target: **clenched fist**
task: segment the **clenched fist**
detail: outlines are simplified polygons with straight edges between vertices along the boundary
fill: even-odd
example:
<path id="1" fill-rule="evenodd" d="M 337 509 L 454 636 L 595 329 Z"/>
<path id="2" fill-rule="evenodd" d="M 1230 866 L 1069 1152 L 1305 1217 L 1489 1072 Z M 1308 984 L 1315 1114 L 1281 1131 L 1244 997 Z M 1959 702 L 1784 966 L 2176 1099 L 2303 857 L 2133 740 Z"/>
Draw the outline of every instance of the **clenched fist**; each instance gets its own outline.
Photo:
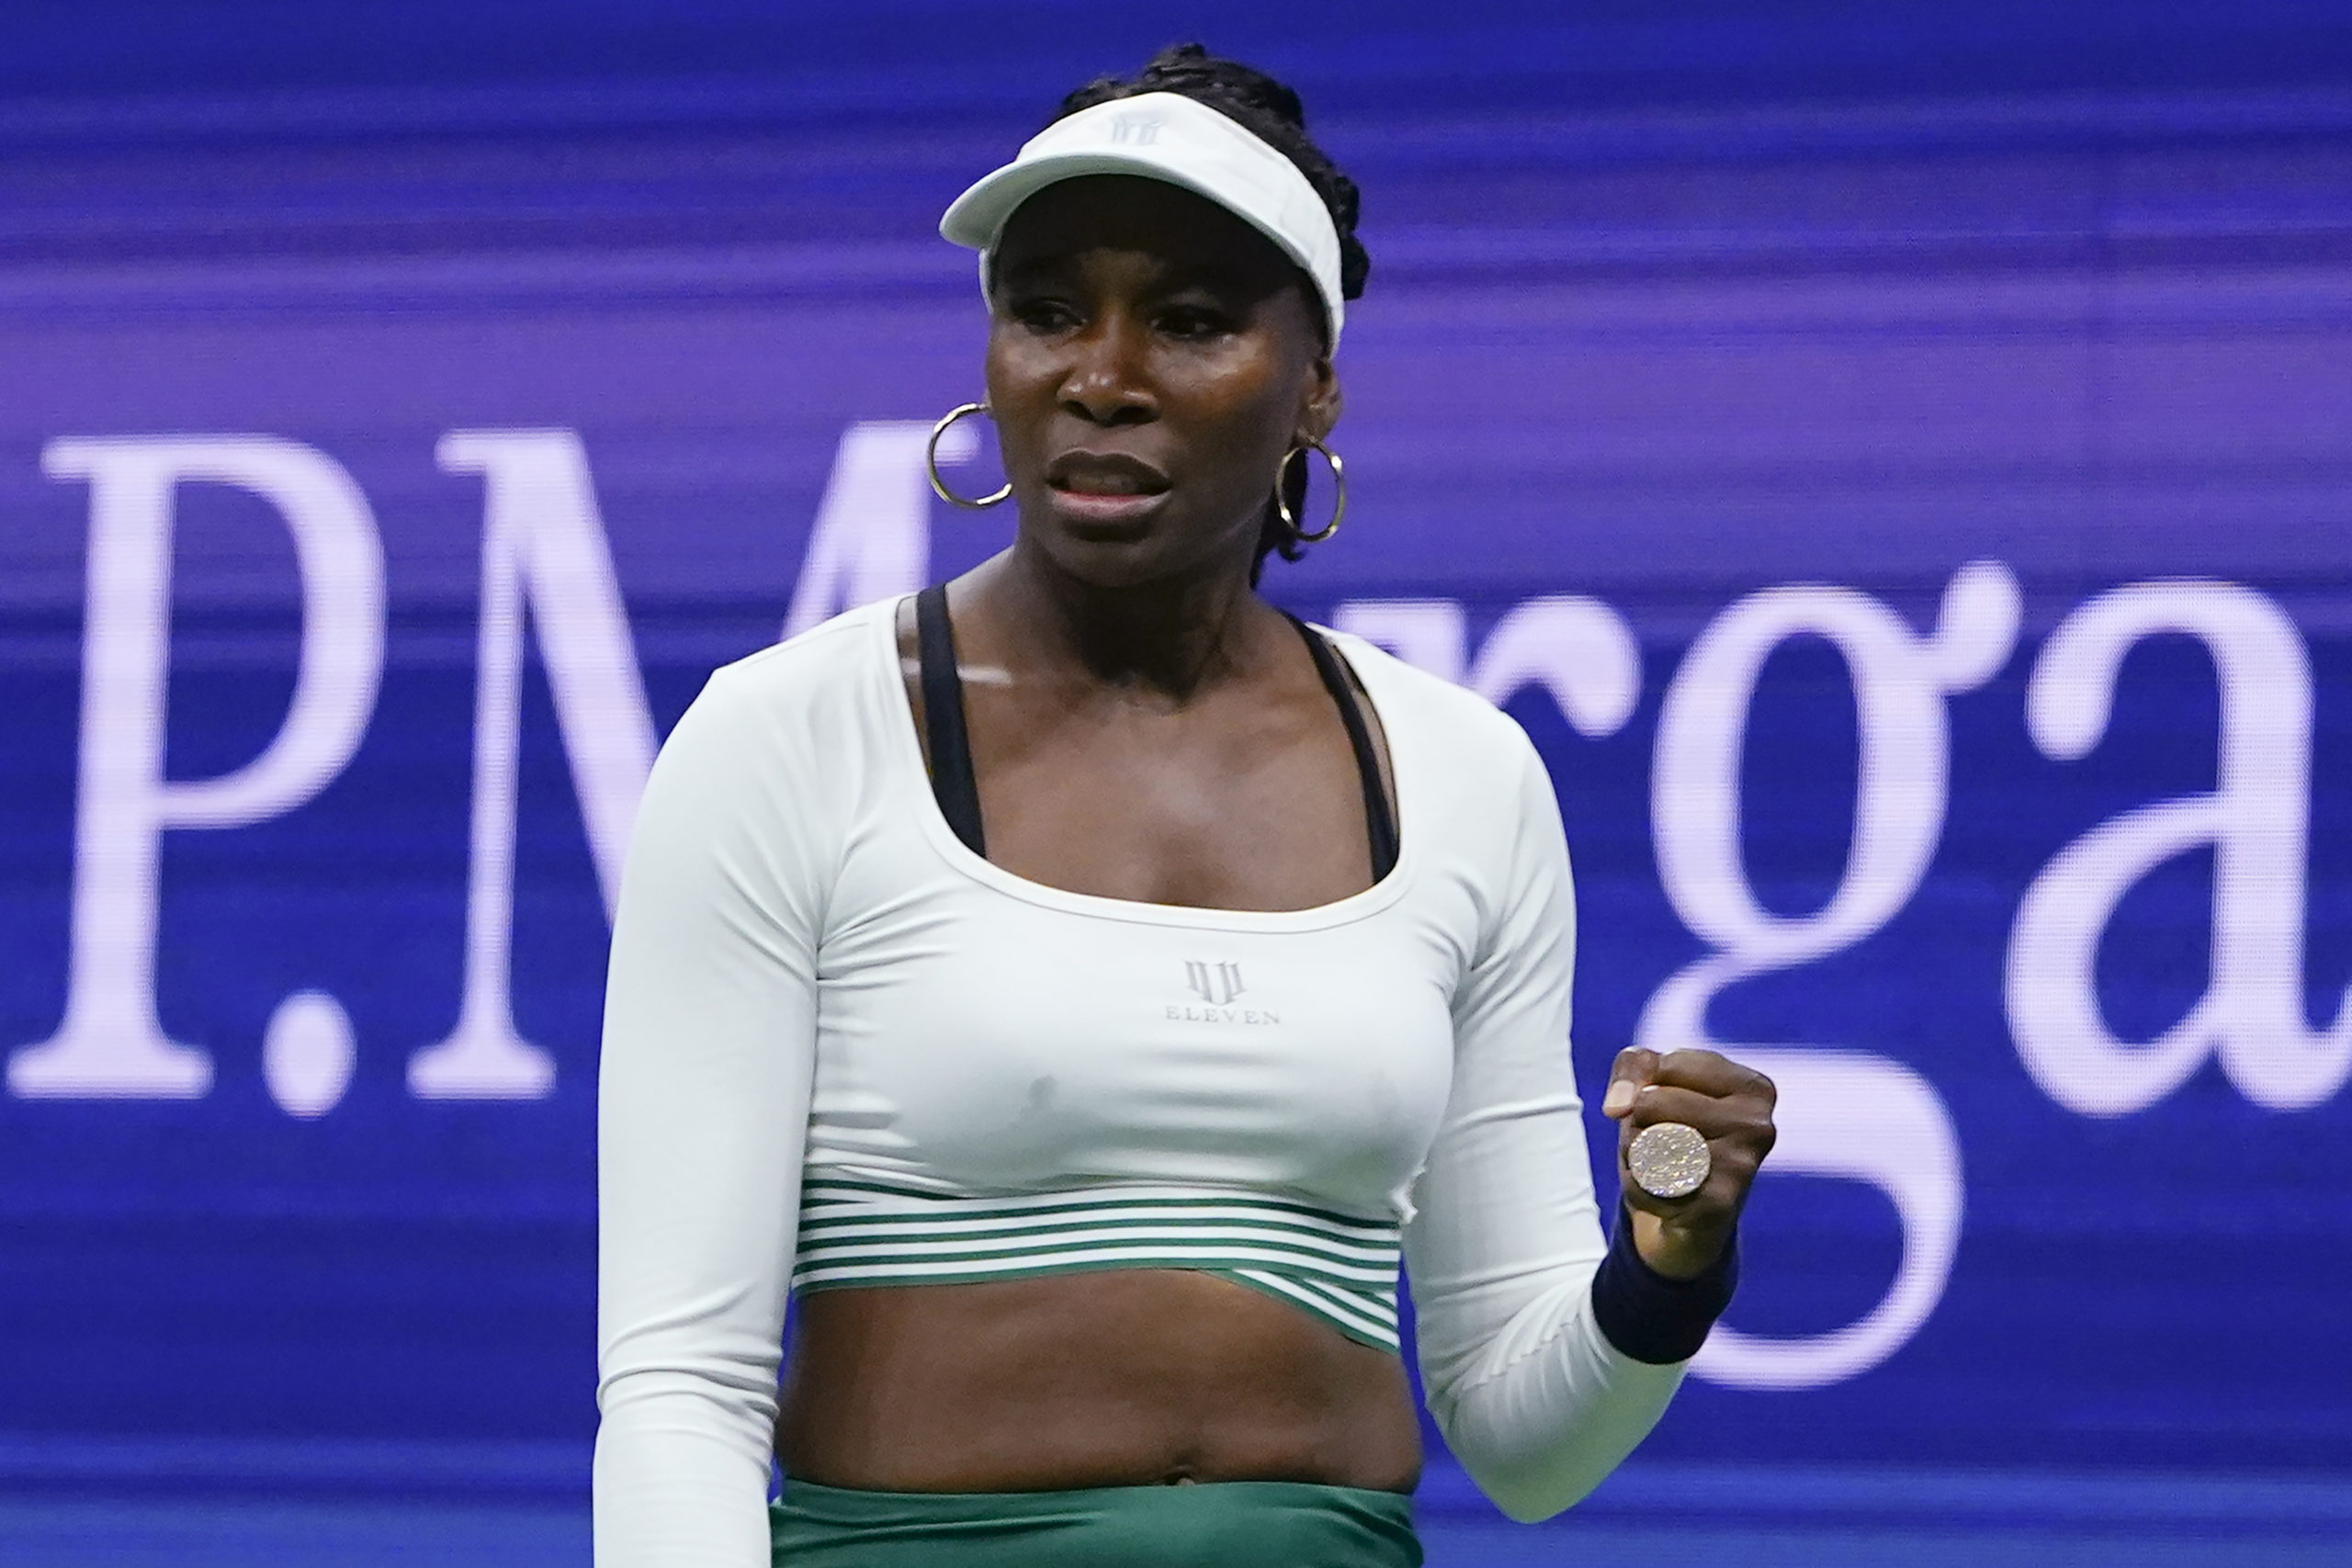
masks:
<path id="1" fill-rule="evenodd" d="M 1621 1124 L 1617 1172 L 1624 1199 L 1632 1212 L 1636 1249 L 1653 1270 L 1673 1279 L 1690 1279 L 1704 1271 L 1723 1253 L 1759 1166 L 1773 1145 L 1776 1090 L 1770 1079 L 1710 1050 L 1679 1050 L 1664 1055 L 1630 1047 L 1618 1055 L 1601 1109 Z M 1694 1192 L 1678 1199 L 1655 1198 L 1634 1181 L 1626 1165 L 1627 1151 L 1640 1130 L 1660 1122 L 1690 1124 L 1706 1138 L 1713 1168 L 1704 1183 Z"/>

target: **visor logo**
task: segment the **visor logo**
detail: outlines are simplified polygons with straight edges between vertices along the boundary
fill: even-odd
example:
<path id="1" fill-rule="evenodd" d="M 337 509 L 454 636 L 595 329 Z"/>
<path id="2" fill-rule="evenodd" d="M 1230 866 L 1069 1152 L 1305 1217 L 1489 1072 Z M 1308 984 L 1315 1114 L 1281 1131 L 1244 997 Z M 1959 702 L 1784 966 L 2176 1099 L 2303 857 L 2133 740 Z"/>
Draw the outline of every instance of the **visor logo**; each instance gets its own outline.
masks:
<path id="1" fill-rule="evenodd" d="M 1154 146 L 1163 122 L 1159 116 L 1149 114 L 1115 116 L 1111 122 L 1111 141 L 1114 145 Z"/>

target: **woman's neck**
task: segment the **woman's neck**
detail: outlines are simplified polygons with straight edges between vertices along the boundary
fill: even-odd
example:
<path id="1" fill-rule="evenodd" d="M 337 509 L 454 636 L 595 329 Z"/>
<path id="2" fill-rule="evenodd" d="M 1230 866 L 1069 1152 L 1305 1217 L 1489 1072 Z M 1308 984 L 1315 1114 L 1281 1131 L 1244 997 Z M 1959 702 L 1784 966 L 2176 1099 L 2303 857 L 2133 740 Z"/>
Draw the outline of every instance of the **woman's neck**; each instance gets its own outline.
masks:
<path id="1" fill-rule="evenodd" d="M 1078 679 L 1145 690 L 1180 704 L 1238 672 L 1250 661 L 1266 609 L 1250 586 L 1247 570 L 1220 570 L 1129 586 L 1108 587 L 1085 581 L 1057 568 L 1044 552 L 1018 544 L 975 573 L 975 607 L 992 624 L 989 629 L 1008 671 L 1055 679 Z"/>

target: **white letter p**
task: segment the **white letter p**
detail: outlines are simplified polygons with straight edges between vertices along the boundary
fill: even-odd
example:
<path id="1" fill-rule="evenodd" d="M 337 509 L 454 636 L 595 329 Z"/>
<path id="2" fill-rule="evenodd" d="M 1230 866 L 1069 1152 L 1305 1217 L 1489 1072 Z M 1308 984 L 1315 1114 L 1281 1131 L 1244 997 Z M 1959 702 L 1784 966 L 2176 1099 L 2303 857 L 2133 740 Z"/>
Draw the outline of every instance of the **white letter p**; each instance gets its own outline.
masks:
<path id="1" fill-rule="evenodd" d="M 154 997 L 160 839 L 165 829 L 243 827 L 293 808 L 313 796 L 350 759 L 372 713 L 384 653 L 385 589 L 382 547 L 364 495 L 342 467 L 311 447 L 258 435 L 52 440 L 43 451 L 43 469 L 52 479 L 87 479 L 91 491 L 71 957 L 65 1016 L 55 1037 L 15 1052 L 8 1064 L 8 1088 L 23 1097 L 198 1098 L 209 1090 L 213 1066 L 206 1052 L 164 1035 Z M 241 768 L 210 779 L 173 782 L 163 777 L 175 486 L 190 479 L 237 485 L 270 502 L 286 520 L 297 549 L 304 599 L 296 690 L 283 726 L 260 755 Z"/>

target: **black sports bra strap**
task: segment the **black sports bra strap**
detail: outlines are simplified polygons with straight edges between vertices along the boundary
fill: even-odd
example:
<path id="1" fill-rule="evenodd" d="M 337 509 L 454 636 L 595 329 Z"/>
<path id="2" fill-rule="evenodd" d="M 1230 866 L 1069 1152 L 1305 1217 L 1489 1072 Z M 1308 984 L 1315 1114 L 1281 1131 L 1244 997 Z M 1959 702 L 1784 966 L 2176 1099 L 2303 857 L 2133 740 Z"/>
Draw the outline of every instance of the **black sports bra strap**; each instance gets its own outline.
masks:
<path id="1" fill-rule="evenodd" d="M 944 585 L 933 585 L 922 591 L 916 598 L 918 655 L 933 788 L 942 815 L 957 838 L 975 853 L 985 857 L 981 816 L 968 738 L 962 684 L 957 666 Z"/>
<path id="2" fill-rule="evenodd" d="M 1297 617 L 1283 612 L 1303 637 L 1319 676 L 1338 707 L 1360 772 L 1374 883 L 1381 881 L 1394 869 L 1399 853 L 1399 833 L 1382 781 L 1376 753 L 1351 682 L 1338 658 L 1324 638 Z"/>

